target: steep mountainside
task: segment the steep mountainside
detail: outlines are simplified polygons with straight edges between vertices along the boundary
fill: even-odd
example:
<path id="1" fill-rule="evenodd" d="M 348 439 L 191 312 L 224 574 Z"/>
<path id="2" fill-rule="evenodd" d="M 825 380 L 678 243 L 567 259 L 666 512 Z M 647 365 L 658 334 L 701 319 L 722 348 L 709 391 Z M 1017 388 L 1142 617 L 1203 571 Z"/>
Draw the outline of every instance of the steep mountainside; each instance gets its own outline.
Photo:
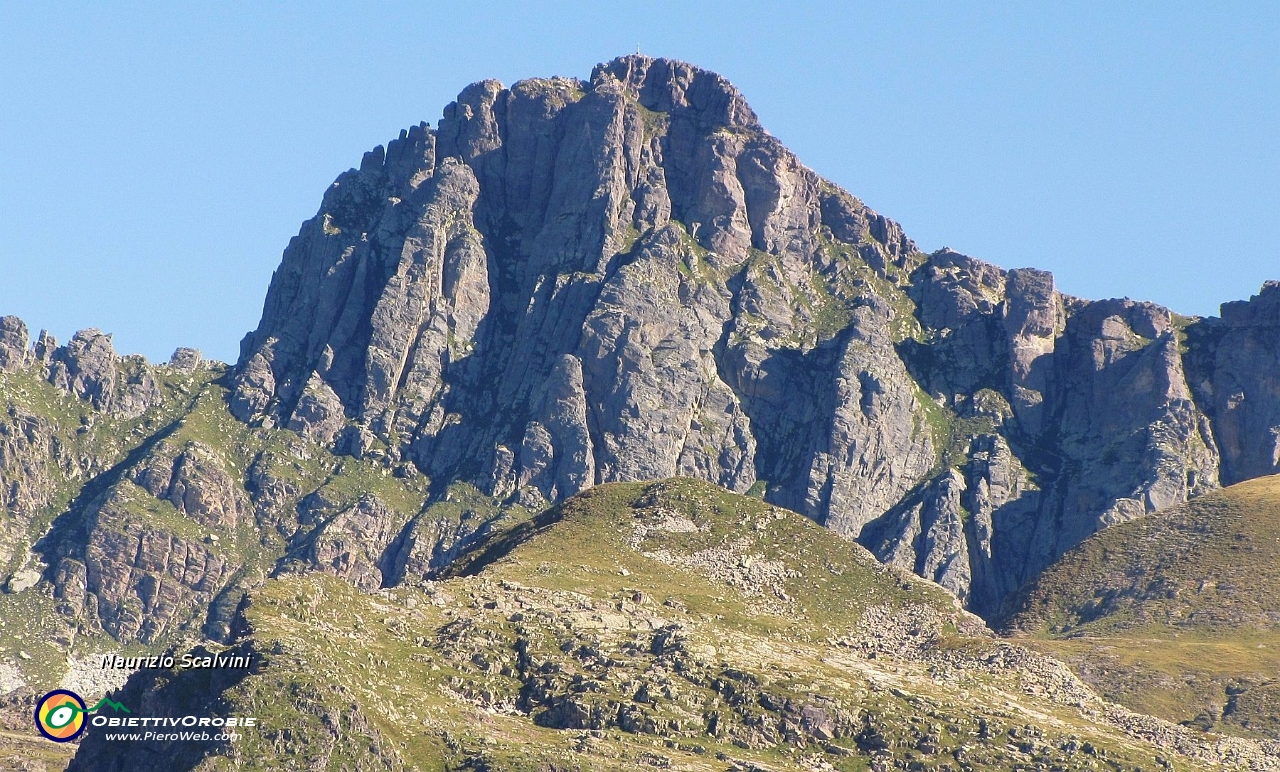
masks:
<path id="1" fill-rule="evenodd" d="M 1276 770 L 1280 745 L 1212 738 L 1130 713 L 1099 700 L 1060 663 L 994 639 L 942 589 L 878 562 L 867 552 L 796 515 L 701 482 L 683 479 L 650 484 L 606 485 L 573 498 L 534 522 L 505 531 L 490 548 L 467 555 L 443 580 L 365 595 L 332 578 L 309 576 L 270 583 L 253 594 L 245 612 L 246 636 L 235 651 L 252 652 L 261 666 L 233 683 L 210 683 L 208 672 L 156 673 L 134 680 L 118 697 L 155 715 L 177 714 L 210 703 L 229 714 L 271 717 L 271 727 L 231 743 L 123 743 L 87 738 L 71 770 L 138 772 L 177 769 L 634 769 L 635 765 L 693 770 L 1038 769 L 1208 769 L 1218 764 Z"/>
<path id="2" fill-rule="evenodd" d="M 476 559 L 572 497 L 600 485 L 687 477 L 753 498 L 734 511 L 796 511 L 828 529 L 821 537 L 854 539 L 882 561 L 947 588 L 965 608 L 992 620 L 1012 593 L 1092 534 L 1243 480 L 1280 472 L 1280 282 L 1206 320 L 1182 317 L 1151 303 L 1066 297 L 1042 270 L 999 268 L 946 249 L 923 255 L 896 224 L 807 168 L 763 128 L 739 92 L 721 76 L 683 63 L 632 55 L 598 66 L 587 81 L 561 78 L 469 85 L 436 126 L 416 125 L 339 177 L 288 247 L 268 289 L 262 318 L 230 368 L 182 348 L 163 366 L 115 353 L 108 335 L 87 329 L 62 346 L 13 317 L 0 318 L 0 719 L 30 716 L 30 699 L 56 685 L 99 695 L 120 686 L 129 673 L 97 668 L 96 656 L 207 646 L 296 646 L 285 625 L 288 593 L 310 593 L 372 619 L 392 598 L 425 606 L 412 621 L 422 638 L 445 622 L 420 585 L 449 577 L 470 615 L 479 596 Z M 787 588 L 776 602 L 860 604 L 859 588 L 817 578 L 802 601 Z M 313 717 L 390 737 L 365 705 Z M 267 678 L 204 686 L 243 700 L 293 675 L 274 669 Z M 553 563 L 586 564 L 592 544 L 561 540 Z M 517 736 L 551 704 L 522 701 Z M 363 643 L 399 647 L 408 633 L 372 631 Z M 480 752 L 437 735 L 459 765 Z M 708 705 L 727 696 L 696 680 L 694 703 Z M 162 688 L 137 674 L 129 689 Z M 756 635 L 727 625 L 714 636 Z M 762 649 L 791 639 L 761 634 Z M 569 694 L 558 681 L 544 702 Z M 592 595 L 590 583 L 560 589 Z M 565 600 L 542 598 L 544 612 Z"/>
<path id="3" fill-rule="evenodd" d="M 1006 627 L 1034 639 L 1030 644 L 1064 657 L 1102 693 L 1132 708 L 1193 725 L 1250 736 L 1280 737 L 1280 596 L 1280 477 L 1272 476 L 1235 485 L 1182 506 L 1098 533 L 1067 554 L 1013 600 Z"/>
<path id="4" fill-rule="evenodd" d="M 1029 269 L 1006 271 L 947 250 L 924 256 L 896 225 L 805 167 L 762 127 L 738 91 L 720 76 L 681 63 L 632 55 L 597 67 L 590 78 L 472 84 L 447 108 L 438 129 L 419 124 L 339 178 L 289 247 L 270 287 L 260 327 L 243 341 L 231 406 L 243 421 L 291 428 L 356 458 L 375 453 L 413 463 L 437 485 L 466 480 L 497 499 L 541 506 L 600 483 L 690 475 L 740 492 L 750 490 L 860 540 L 884 559 L 940 582 L 980 613 L 992 613 L 1009 593 L 1096 529 L 1178 503 L 1227 482 L 1280 470 L 1279 286 L 1246 303 L 1229 305 L 1222 320 L 1191 321 L 1152 304 L 1121 300 L 1089 302 L 1058 294 L 1048 273 Z"/>
<path id="5" fill-rule="evenodd" d="M 202 361 L 196 352 L 181 349 L 167 365 L 151 366 L 138 357 L 117 357 L 108 336 L 86 330 L 62 347 L 43 335 L 31 351 L 22 322 L 9 317 L 0 323 L 15 341 L 0 376 L 0 494 L 6 502 L 0 522 L 3 591 L 0 595 L 0 727 L 30 732 L 31 699 L 57 686 L 97 695 L 122 684 L 130 672 L 100 669 L 99 656 L 186 648 L 202 640 L 228 640 L 230 624 L 245 590 L 275 576 L 311 569 L 332 573 L 363 589 L 376 589 L 406 567 L 441 559 L 400 534 L 408 519 L 423 512 L 429 491 L 422 476 L 396 472 L 373 459 L 339 458 L 290 431 L 247 427 L 227 411 L 226 365 Z M 427 510 L 444 514 L 430 544 L 445 550 L 459 531 L 478 528 L 498 510 L 464 504 L 466 489 Z M 0 760 L 4 759 L 9 738 L 0 730 Z"/>

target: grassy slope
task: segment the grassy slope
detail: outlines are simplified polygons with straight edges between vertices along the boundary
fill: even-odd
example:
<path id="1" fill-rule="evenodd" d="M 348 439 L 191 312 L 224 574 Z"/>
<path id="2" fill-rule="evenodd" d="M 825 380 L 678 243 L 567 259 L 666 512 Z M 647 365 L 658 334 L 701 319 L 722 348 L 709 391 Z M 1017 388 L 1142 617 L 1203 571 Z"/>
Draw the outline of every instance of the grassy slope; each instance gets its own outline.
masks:
<path id="1" fill-rule="evenodd" d="M 889 632 L 891 619 L 919 619 L 918 627 L 889 648 L 920 646 L 982 661 L 998 643 L 982 636 L 965 638 L 956 627 L 974 632 L 973 623 L 941 589 L 879 565 L 868 553 L 792 513 L 692 480 L 602 486 L 572 500 L 539 521 L 516 527 L 493 549 L 472 556 L 447 580 L 366 595 L 331 577 L 311 574 L 270 582 L 255 594 L 247 615 L 265 667 L 224 693 L 227 710 L 267 717 L 264 728 L 206 760 L 201 769 L 272 769 L 285 757 L 326 769 L 620 769 L 638 764 L 689 769 L 870 769 L 873 763 L 959 769 L 1125 769 L 1151 764 L 1158 752 L 1060 702 L 1029 695 L 1020 670 L 961 672 L 933 660 L 872 653 L 842 642 Z M 804 711 L 817 706 L 834 719 L 830 738 L 806 730 Z M 1180 760 L 1168 768 L 1198 768 Z"/>
<path id="2" fill-rule="evenodd" d="M 1280 737 L 1280 538 L 1280 476 L 1244 482 L 1164 513 L 1105 530 L 1070 552 L 1021 595 L 1007 625 L 1030 639 L 1025 642 L 1071 662 L 1079 673 L 1107 696 L 1134 709 L 1176 721 L 1248 736 Z"/>

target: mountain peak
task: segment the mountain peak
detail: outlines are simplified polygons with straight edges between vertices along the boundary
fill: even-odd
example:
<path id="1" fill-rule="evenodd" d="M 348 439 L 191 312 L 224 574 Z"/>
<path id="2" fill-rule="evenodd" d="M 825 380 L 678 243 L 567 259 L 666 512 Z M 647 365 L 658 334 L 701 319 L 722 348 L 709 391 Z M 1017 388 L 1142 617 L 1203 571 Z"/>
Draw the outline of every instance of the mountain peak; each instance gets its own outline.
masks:
<path id="1" fill-rule="evenodd" d="M 1167 646 L 1154 647 L 1142 628 L 1127 652 L 1228 662 L 1195 686 L 1181 664 L 1135 705 L 1181 720 L 1280 737 L 1273 640 L 1240 658 L 1242 639 L 1213 648 L 1180 633 L 1276 624 L 1280 479 L 1208 496 L 1222 484 L 1280 473 L 1280 283 L 1205 320 L 1129 299 L 1090 301 L 1061 294 L 1047 271 L 1002 268 L 948 249 L 923 255 L 896 224 L 810 169 L 761 126 L 743 97 L 724 77 L 686 63 L 634 54 L 597 66 L 588 80 L 558 77 L 467 85 L 436 126 L 414 125 L 337 177 L 286 250 L 233 372 L 181 348 L 166 366 L 115 353 L 110 335 L 84 329 L 62 346 L 13 317 L 0 318 L 0 509 L 0 719 L 55 684 L 100 692 L 130 679 L 121 703 L 170 715 L 263 716 L 263 725 L 234 745 L 109 743 L 90 733 L 75 768 L 172 769 L 302 758 L 313 768 L 547 768 L 627 766 L 762 768 L 739 751 L 776 768 L 1072 768 L 1148 764 L 1158 750 L 1180 768 L 1274 768 L 1280 744 L 1210 738 L 1103 704 L 1060 664 L 992 638 L 966 609 L 991 618 L 1008 596 L 1041 575 L 1033 599 L 1068 636 L 1096 617 L 1167 619 Z M 96 660 L 111 651 L 177 651 L 230 644 L 255 667 L 223 673 L 179 667 L 106 672 Z M 1108 642 L 1095 661 L 1111 690 L 1116 656 Z M 1183 712 L 1188 687 L 1201 705 Z M 282 745 L 276 726 L 298 728 Z"/>
<path id="2" fill-rule="evenodd" d="M 597 86 L 611 78 L 622 85 L 628 95 L 650 111 L 667 113 L 689 110 L 701 116 L 707 124 L 733 127 L 756 131 L 761 130 L 757 117 L 737 88 L 723 76 L 682 61 L 633 54 L 619 57 L 594 67 L 591 77 L 592 86 Z"/>
<path id="3" fill-rule="evenodd" d="M 1212 383 L 1251 379 L 1243 351 L 1263 346 L 1252 362 L 1275 362 L 1264 344 L 1274 289 L 1237 309 L 1240 323 L 1211 334 L 1151 304 L 1079 300 L 1059 294 L 1049 273 L 1001 268 L 948 250 L 923 256 L 898 225 L 809 169 L 761 126 L 741 93 L 722 76 L 687 63 L 635 54 L 597 65 L 587 81 L 569 78 L 474 82 L 447 107 L 437 130 L 416 126 L 340 178 L 288 248 L 270 287 L 261 324 L 245 341 L 229 398 L 242 421 L 289 428 L 351 457 L 384 454 L 388 464 L 426 474 L 438 492 L 463 481 L 502 501 L 539 508 L 599 484 L 690 476 L 739 492 L 751 490 L 867 544 L 882 557 L 940 583 L 982 614 L 1089 534 L 1238 479 L 1280 471 L 1271 438 L 1280 404 L 1250 385 L 1243 402 Z"/>

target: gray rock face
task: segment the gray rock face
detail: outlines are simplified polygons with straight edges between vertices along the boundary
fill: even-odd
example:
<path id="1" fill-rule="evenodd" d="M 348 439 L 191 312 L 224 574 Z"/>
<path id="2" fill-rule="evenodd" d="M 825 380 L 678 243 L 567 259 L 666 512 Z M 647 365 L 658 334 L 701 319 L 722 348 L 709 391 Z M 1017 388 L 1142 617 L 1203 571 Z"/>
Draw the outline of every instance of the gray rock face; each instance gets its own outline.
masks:
<path id="1" fill-rule="evenodd" d="M 570 496 L 592 485 L 596 477 L 592 441 L 586 424 L 588 406 L 586 402 L 581 361 L 571 355 L 565 355 L 554 369 L 541 394 L 535 397 L 535 418 L 528 424 L 521 446 L 516 487 L 533 486 L 548 502 Z"/>
<path id="2" fill-rule="evenodd" d="M 1016 562 L 1018 544 L 1010 545 L 1006 540 L 1006 532 L 1017 532 L 1011 525 L 1034 521 L 1042 504 L 1040 491 L 1021 462 L 1013 453 L 1004 437 L 998 434 L 982 434 L 973 438 L 968 449 L 968 463 L 963 467 L 965 488 L 961 501 L 963 510 L 970 515 L 964 526 L 971 578 L 966 600 L 969 607 L 984 614 L 993 613 L 1000 605 L 1003 598 L 1017 589 L 1023 580 Z"/>
<path id="3" fill-rule="evenodd" d="M 936 458 L 933 438 L 926 424 L 917 419 L 923 409 L 916 395 L 918 388 L 893 350 L 887 326 L 889 319 L 882 307 L 870 306 L 857 309 L 835 373 L 834 406 L 824 447 L 814 453 L 806 490 L 805 511 L 841 533 L 857 536 L 866 523 L 904 495 L 932 468 Z"/>
<path id="4" fill-rule="evenodd" d="M 1168 310 L 1149 304 L 1124 301 L 1101 301 L 1089 304 L 1068 321 L 1059 352 L 1055 352 L 1056 373 L 1049 403 L 1057 424 L 1060 447 L 1064 458 L 1081 469 L 1058 488 L 1080 518 L 1060 520 L 1058 553 L 1100 527 L 1172 505 L 1218 485 L 1218 455 L 1209 436 L 1204 416 L 1192 401 L 1183 370 L 1179 344 Z"/>
<path id="5" fill-rule="evenodd" d="M 1188 329 L 1191 348 L 1188 366 L 1197 403 L 1203 406 L 1212 420 L 1212 430 L 1222 457 L 1222 482 L 1229 484 L 1259 476 L 1280 473 L 1280 282 L 1265 283 L 1260 294 L 1248 300 L 1226 303 L 1221 306 L 1221 319 L 1206 319 Z"/>
<path id="6" fill-rule="evenodd" d="M 302 521 L 304 525 L 315 523 L 314 527 L 285 560 L 285 570 L 298 569 L 318 570 L 338 576 L 365 590 L 375 590 L 383 586 L 393 570 L 395 555 L 392 544 L 404 525 L 404 520 L 373 495 L 364 495 L 354 503 L 344 507 L 336 507 L 322 498 L 314 496 L 302 505 Z"/>
<path id="7" fill-rule="evenodd" d="M 1031 436 L 1038 435 L 1044 428 L 1044 402 L 1051 376 L 1049 369 L 1056 340 L 1065 326 L 1065 310 L 1061 299 L 1055 291 L 1052 275 L 1047 272 L 1030 269 L 1019 269 L 1008 272 L 1007 291 L 1003 313 L 1003 325 L 1008 347 L 1008 395 L 1013 410 L 1019 422 Z"/>
<path id="8" fill-rule="evenodd" d="M 970 576 L 963 596 L 978 613 L 995 613 L 1001 599 L 1098 529 L 1173 505 L 1218 486 L 1218 454 L 1208 419 L 1193 400 L 1184 370 L 1182 346 L 1169 311 L 1151 304 L 1122 300 L 1087 302 L 1058 296 L 1047 273 L 1028 270 L 1001 272 L 951 252 L 935 254 L 917 272 L 913 289 L 927 337 L 904 346 L 905 359 L 918 381 L 951 410 L 949 463 L 964 471 L 963 509 L 972 516 L 964 529 Z M 868 546 L 904 565 L 945 565 L 954 547 L 930 547 L 911 518 L 887 517 L 869 537 Z"/>
<path id="9" fill-rule="evenodd" d="M 383 574 L 385 584 L 392 585 L 417 582 L 434 576 L 447 567 L 464 551 L 482 542 L 503 524 L 506 515 L 483 508 L 463 506 L 450 508 L 453 512 L 430 508 L 411 520 L 387 553 L 390 571 Z"/>
<path id="10" fill-rule="evenodd" d="M 110 336 L 95 329 L 78 331 L 66 346 L 56 349 L 52 352 L 49 380 L 60 389 L 92 402 L 95 408 L 104 410 L 112 403 L 117 379 L 115 355 Z"/>
<path id="11" fill-rule="evenodd" d="M 196 349 L 185 347 L 179 347 L 174 352 L 169 361 L 170 366 L 183 372 L 193 372 L 201 366 L 204 360 L 200 351 Z"/>
<path id="12" fill-rule="evenodd" d="M 29 518 L 48 503 L 52 494 L 51 467 L 56 464 L 54 430 L 48 419 L 12 406 L 0 420 L 0 505 L 8 515 Z"/>
<path id="13" fill-rule="evenodd" d="M 748 420 L 737 397 L 719 377 L 713 351 L 730 314 L 728 294 L 714 283 L 700 283 L 681 273 L 679 265 L 693 254 L 676 226 L 665 226 L 604 284 L 584 324 L 580 346 L 584 359 L 584 385 L 599 444 L 597 477 L 601 481 L 655 479 L 681 474 L 701 476 L 741 492 L 755 481 Z"/>
<path id="14" fill-rule="evenodd" d="M 161 400 L 159 383 L 151 368 L 142 357 L 135 355 L 117 357 L 111 342 L 111 336 L 94 329 L 78 331 L 64 347 L 56 347 L 52 339 L 43 333 L 35 348 L 35 359 L 48 362 L 48 380 L 57 388 L 91 403 L 96 409 L 126 418 L 136 418 Z"/>
<path id="15" fill-rule="evenodd" d="M 290 428 L 339 452 L 361 455 L 386 447 L 388 465 L 412 464 L 438 487 L 468 481 L 498 499 L 538 507 L 602 482 L 691 475 L 798 510 L 947 586 L 983 614 L 1067 549 L 1098 529 L 1184 500 L 1227 480 L 1278 469 L 1280 400 L 1275 397 L 1275 290 L 1189 329 L 1164 308 L 1125 300 L 1088 302 L 1058 294 L 1050 274 L 1032 269 L 1004 270 L 946 249 L 923 256 L 898 226 L 808 169 L 763 129 L 740 93 L 721 77 L 686 64 L 636 55 L 598 66 L 588 81 L 561 78 L 471 85 L 447 108 L 438 129 L 416 125 L 339 177 L 289 246 L 271 284 L 259 328 L 244 338 L 228 404 L 242 421 Z M 393 577 L 426 574 L 483 531 L 478 525 L 418 518 L 404 532 L 391 569 L 382 563 L 384 534 L 357 560 Z"/>
<path id="16" fill-rule="evenodd" d="M 62 455 L 51 423 L 42 416 L 11 405 L 7 412 L 0 415 L 0 506 L 6 516 L 0 524 L 0 565 L 8 566 L 12 558 L 27 546 L 27 527 L 40 511 L 51 503 L 57 491 L 56 469 Z"/>
<path id="17" fill-rule="evenodd" d="M 45 330 L 41 330 L 40 334 L 37 339 L 33 347 L 34 360 L 47 368 L 52 358 L 52 354 L 57 348 L 57 342 L 55 338 Z"/>
<path id="18" fill-rule="evenodd" d="M 331 387 L 317 375 L 313 374 L 306 384 L 288 423 L 288 428 L 320 444 L 330 444 L 344 425 L 343 406 Z"/>
<path id="19" fill-rule="evenodd" d="M 958 470 L 950 469 L 932 481 L 916 494 L 905 499 L 867 528 L 861 530 L 861 540 L 883 561 L 932 580 L 952 591 L 963 601 L 968 599 L 972 582 L 972 575 L 965 521 L 967 515 L 961 503 L 967 484 Z"/>
<path id="20" fill-rule="evenodd" d="M 13 372 L 22 368 L 29 362 L 32 353 L 28 350 L 29 342 L 29 335 L 25 323 L 19 318 L 15 316 L 0 317 L 0 371 L 7 372 Z"/>
<path id="21" fill-rule="evenodd" d="M 236 568 L 231 559 L 215 546 L 183 537 L 138 518 L 127 504 L 128 496 L 147 494 L 128 484 L 112 488 L 87 516 L 84 526 L 87 539 L 75 554 L 63 556 L 54 567 L 52 579 L 55 596 L 63 613 L 91 629 L 100 629 L 121 642 L 138 641 L 148 643 L 177 628 L 200 622 L 210 602 Z"/>
<path id="22" fill-rule="evenodd" d="M 133 481 L 157 498 L 169 501 L 180 512 L 206 526 L 227 529 L 234 528 L 238 520 L 248 508 L 243 489 L 226 471 L 225 464 L 213 449 L 193 441 L 175 455 L 173 448 L 162 446 L 144 464 L 132 470 Z"/>

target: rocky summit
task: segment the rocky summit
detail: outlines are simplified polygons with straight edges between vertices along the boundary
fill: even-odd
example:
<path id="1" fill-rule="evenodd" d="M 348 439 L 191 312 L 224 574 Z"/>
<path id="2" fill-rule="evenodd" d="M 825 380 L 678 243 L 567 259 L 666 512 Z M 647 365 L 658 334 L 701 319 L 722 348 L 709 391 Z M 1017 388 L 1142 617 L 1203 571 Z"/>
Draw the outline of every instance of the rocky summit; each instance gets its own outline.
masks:
<path id="1" fill-rule="evenodd" d="M 1028 620 L 1029 583 L 1091 536 L 1125 523 L 1181 523 L 1220 487 L 1280 473 L 1280 282 L 1202 319 L 1130 299 L 1090 301 L 1062 294 L 1044 270 L 1000 268 L 945 248 L 926 255 L 893 222 L 806 167 L 767 130 L 727 79 L 685 63 L 636 55 L 598 65 L 590 76 L 469 85 L 436 124 L 411 127 L 337 178 L 286 250 L 268 288 L 261 321 L 230 366 L 180 348 L 166 365 L 115 353 L 109 334 L 86 329 L 63 345 L 10 316 L 0 320 L 0 755 L 30 765 L 66 763 L 45 747 L 6 755 L 36 696 L 54 687 L 124 695 L 153 711 L 269 708 L 292 720 L 242 747 L 151 747 L 139 757 L 117 748 L 110 768 L 275 768 L 301 757 L 313 768 L 520 768 L 518 749 L 536 741 L 553 748 L 530 769 L 646 764 L 722 769 L 1059 768 L 1274 768 L 1276 729 L 1265 700 L 1244 723 L 1192 716 L 1112 690 L 1078 657 L 1100 697 L 1056 659 L 992 639 L 979 621 Z M 253 654 L 262 668 L 242 675 L 104 671 L 101 656 L 192 651 Z M 1030 646 L 1065 656 L 1068 631 L 1025 621 Z M 813 560 L 757 544 L 777 519 Z M 75 764 L 83 770 L 110 756 L 90 736 Z M 427 735 L 406 734 L 383 719 L 397 714 L 428 724 Z M 589 502 L 609 503 L 592 529 L 572 525 Z M 369 755 L 342 749 L 347 737 L 369 743 Z M 1280 616 L 1267 595 L 1252 618 Z M 646 580 L 618 583 L 612 562 Z M 306 664 L 321 654 L 337 664 L 328 671 Z M 712 519 L 688 502 L 716 502 Z M 961 707 L 980 691 L 987 707 Z"/>

